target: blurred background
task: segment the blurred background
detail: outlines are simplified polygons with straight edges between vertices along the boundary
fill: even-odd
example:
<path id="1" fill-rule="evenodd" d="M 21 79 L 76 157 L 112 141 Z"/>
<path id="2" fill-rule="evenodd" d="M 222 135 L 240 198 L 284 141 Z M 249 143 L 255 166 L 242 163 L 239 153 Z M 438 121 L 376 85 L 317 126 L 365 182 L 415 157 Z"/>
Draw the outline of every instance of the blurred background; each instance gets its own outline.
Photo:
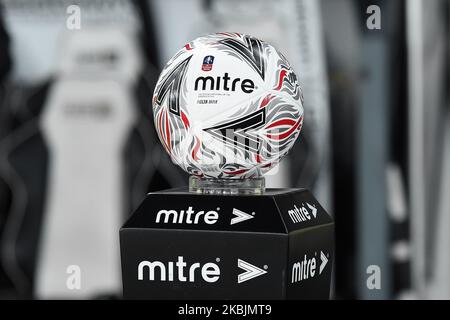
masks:
<path id="1" fill-rule="evenodd" d="M 305 187 L 311 190 L 336 220 L 336 252 L 332 298 L 339 299 L 450 299 L 450 141 L 449 86 L 450 0 L 266 0 L 157 0 L 141 1 L 119 0 L 0 0 L 0 299 L 45 299 L 49 298 L 88 299 L 121 298 L 121 284 L 118 230 L 147 192 L 186 185 L 188 177 L 170 161 L 159 142 L 153 126 L 151 107 L 152 92 L 160 70 L 174 53 L 192 39 L 211 32 L 232 31 L 251 34 L 275 45 L 290 61 L 304 89 L 306 120 L 299 141 L 277 171 L 266 178 L 268 187 Z M 380 272 L 381 286 L 371 291 L 366 284 L 374 265 Z M 81 288 L 70 290 L 70 276 L 78 267 L 82 277 Z"/>

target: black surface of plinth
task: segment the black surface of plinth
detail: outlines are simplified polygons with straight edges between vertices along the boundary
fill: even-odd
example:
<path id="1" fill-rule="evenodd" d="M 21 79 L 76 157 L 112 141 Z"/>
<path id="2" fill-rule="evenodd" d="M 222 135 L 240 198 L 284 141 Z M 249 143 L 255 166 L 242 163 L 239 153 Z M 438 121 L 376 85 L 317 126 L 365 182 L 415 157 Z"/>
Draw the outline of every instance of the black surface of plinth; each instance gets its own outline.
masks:
<path id="1" fill-rule="evenodd" d="M 190 193 L 185 189 L 173 189 L 149 194 L 120 231 L 123 288 L 124 298 L 133 299 L 329 299 L 334 242 L 334 222 L 307 189 L 269 189 L 262 195 L 207 195 Z"/>

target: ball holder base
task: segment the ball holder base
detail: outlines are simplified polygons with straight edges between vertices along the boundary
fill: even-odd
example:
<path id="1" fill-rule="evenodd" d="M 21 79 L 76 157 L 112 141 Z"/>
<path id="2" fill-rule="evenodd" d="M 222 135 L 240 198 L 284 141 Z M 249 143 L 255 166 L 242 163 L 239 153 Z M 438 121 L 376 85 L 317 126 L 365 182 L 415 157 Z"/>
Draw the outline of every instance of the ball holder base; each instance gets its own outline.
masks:
<path id="1" fill-rule="evenodd" d="M 234 180 L 226 179 L 210 179 L 200 178 L 192 175 L 189 179 L 189 191 L 195 193 L 202 194 L 225 195 L 237 195 L 239 194 L 244 195 L 259 194 L 263 194 L 265 190 L 265 178 L 247 179 L 238 179 Z"/>
<path id="2" fill-rule="evenodd" d="M 259 195 L 249 190 L 232 195 L 208 193 L 208 184 L 203 181 L 196 191 L 200 193 L 190 192 L 186 189 L 174 189 L 149 194 L 120 231 L 124 299 L 132 299 L 329 299 L 333 256 L 334 222 L 307 189 L 269 189 Z"/>

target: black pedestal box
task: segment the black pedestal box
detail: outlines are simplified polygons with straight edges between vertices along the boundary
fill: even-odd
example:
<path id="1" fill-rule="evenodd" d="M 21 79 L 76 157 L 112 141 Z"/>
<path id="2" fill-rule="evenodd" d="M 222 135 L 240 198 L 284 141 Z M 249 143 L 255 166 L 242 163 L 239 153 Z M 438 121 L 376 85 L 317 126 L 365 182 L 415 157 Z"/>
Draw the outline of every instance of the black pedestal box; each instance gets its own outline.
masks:
<path id="1" fill-rule="evenodd" d="M 235 196 L 192 194 L 183 188 L 149 194 L 120 231 L 123 288 L 124 298 L 129 299 L 329 299 L 334 241 L 334 222 L 308 190 L 299 189 L 269 189 L 262 195 L 239 195 Z"/>

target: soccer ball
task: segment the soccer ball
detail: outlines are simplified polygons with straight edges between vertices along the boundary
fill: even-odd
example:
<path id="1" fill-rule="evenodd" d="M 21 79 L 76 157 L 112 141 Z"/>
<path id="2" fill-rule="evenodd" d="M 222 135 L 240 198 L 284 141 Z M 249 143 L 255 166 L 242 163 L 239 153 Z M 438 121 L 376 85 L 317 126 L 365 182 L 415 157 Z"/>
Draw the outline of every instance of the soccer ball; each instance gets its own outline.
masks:
<path id="1" fill-rule="evenodd" d="M 236 33 L 218 33 L 198 38 L 187 44 L 167 63 L 158 80 L 152 100 L 155 126 L 161 142 L 173 161 L 191 175 L 208 178 L 239 179 L 260 177 L 276 165 L 288 152 L 299 135 L 303 122 L 303 95 L 296 76 L 285 57 L 271 45 L 252 36 Z"/>

